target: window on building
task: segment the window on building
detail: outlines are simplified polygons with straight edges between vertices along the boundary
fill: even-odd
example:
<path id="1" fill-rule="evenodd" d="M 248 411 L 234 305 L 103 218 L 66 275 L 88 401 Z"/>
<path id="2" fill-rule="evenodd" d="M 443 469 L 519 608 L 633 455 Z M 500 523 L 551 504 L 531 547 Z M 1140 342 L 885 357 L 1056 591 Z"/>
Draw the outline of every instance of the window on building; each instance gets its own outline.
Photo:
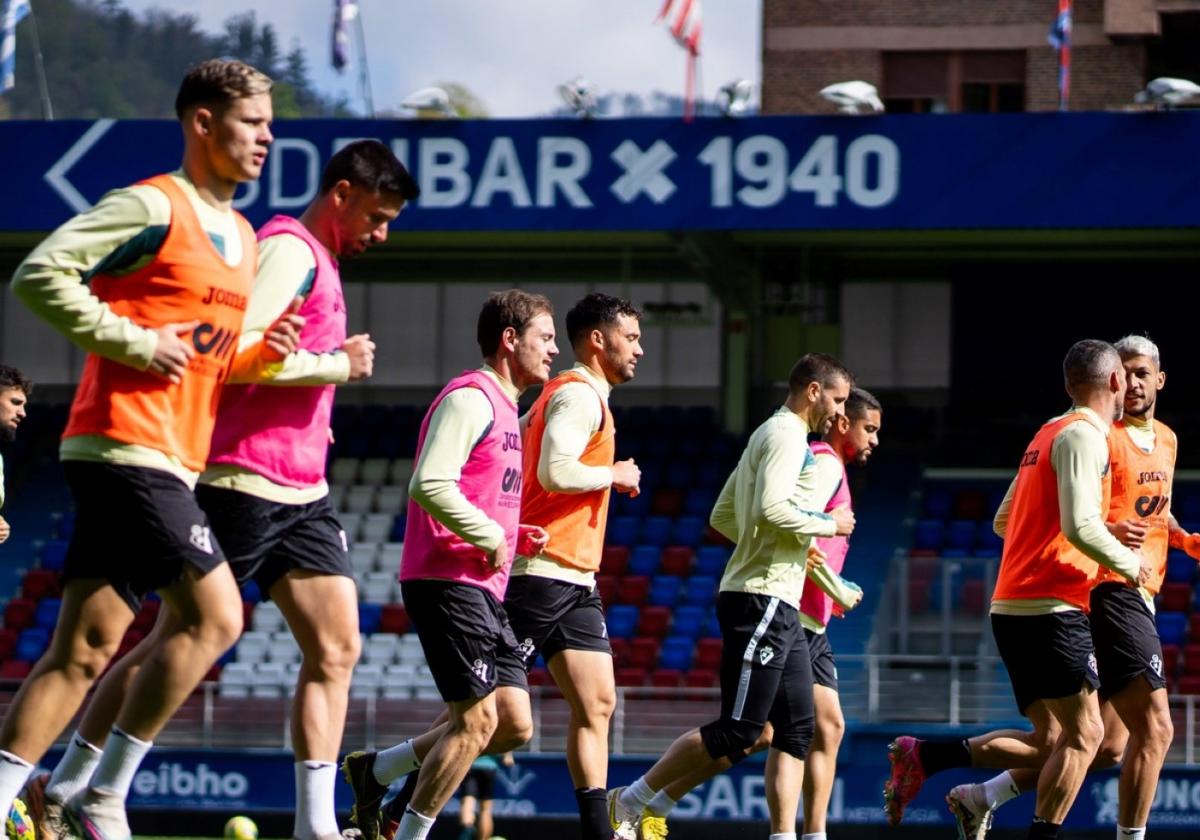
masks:
<path id="1" fill-rule="evenodd" d="M 1023 51 L 968 51 L 928 52 L 915 51 L 883 53 L 883 99 L 889 113 L 994 112 L 1023 111 L 1025 104 L 1025 55 Z"/>
<path id="2" fill-rule="evenodd" d="M 1163 76 L 1188 79 L 1200 83 L 1200 50 L 1196 49 L 1200 38 L 1200 12 L 1180 12 L 1161 15 L 1162 28 L 1161 38 L 1149 42 L 1147 52 L 1147 80 Z"/>

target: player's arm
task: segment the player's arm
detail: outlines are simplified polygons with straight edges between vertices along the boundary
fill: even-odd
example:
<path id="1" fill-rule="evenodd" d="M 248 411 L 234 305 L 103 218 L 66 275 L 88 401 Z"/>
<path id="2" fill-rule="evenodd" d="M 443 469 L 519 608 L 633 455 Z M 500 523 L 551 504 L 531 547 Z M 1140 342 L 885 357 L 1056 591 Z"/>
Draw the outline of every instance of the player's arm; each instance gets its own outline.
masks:
<path id="1" fill-rule="evenodd" d="M 764 442 L 764 448 L 756 483 L 759 505 L 763 522 L 781 531 L 804 537 L 833 536 L 837 534 L 837 522 L 823 511 L 824 502 L 819 507 L 814 499 L 796 499 L 796 478 L 802 470 L 808 449 L 806 441 L 794 434 L 788 434 L 779 429 L 772 429 Z"/>
<path id="2" fill-rule="evenodd" d="M 18 267 L 12 279 L 13 292 L 28 308 L 84 350 L 143 371 L 151 366 L 159 341 L 158 333 L 116 313 L 90 290 L 87 284 L 95 272 L 115 273 L 134 270 L 141 261 L 156 254 L 170 226 L 170 201 L 152 186 L 111 191 L 96 206 L 64 223 L 37 246 Z M 161 194 L 161 204 L 153 197 Z"/>
<path id="3" fill-rule="evenodd" d="M 737 542 L 739 535 L 736 500 L 736 470 L 730 473 L 722 489 L 710 515 L 709 522 L 713 529 L 732 542 Z"/>
<path id="4" fill-rule="evenodd" d="M 809 570 L 807 579 L 815 584 L 837 604 L 844 610 L 849 610 L 858 604 L 862 597 L 862 590 L 858 585 L 845 579 L 826 564 L 822 563 L 813 567 Z"/>
<path id="5" fill-rule="evenodd" d="M 581 463 L 580 459 L 592 435 L 598 431 L 603 420 L 599 397 L 593 388 L 583 382 L 569 382 L 556 390 L 547 401 L 543 439 L 537 469 L 538 481 L 547 491 L 568 494 L 579 494 L 609 487 L 613 482 L 613 470 L 606 466 L 591 466 Z"/>
<path id="6" fill-rule="evenodd" d="M 993 523 L 993 532 L 1002 539 L 1005 538 L 1008 520 L 1010 515 L 1016 484 L 1016 478 L 1014 477 L 1007 490 L 994 516 Z"/>
<path id="7" fill-rule="evenodd" d="M 1169 528 L 1169 543 L 1171 548 L 1182 550 L 1194 559 L 1200 560 L 1200 533 L 1190 533 L 1179 524 L 1172 513 L 1168 518 Z"/>
<path id="8" fill-rule="evenodd" d="M 307 244 L 290 233 L 265 238 L 259 245 L 258 264 L 255 281 L 250 295 L 237 351 L 228 381 L 232 383 L 262 383 L 275 385 L 308 386 L 347 383 L 351 377 L 350 357 L 340 348 L 326 354 L 297 350 L 284 355 L 274 351 L 267 340 L 268 331 L 289 309 L 297 297 L 304 298 L 309 294 L 316 271 L 316 260 Z"/>
<path id="9" fill-rule="evenodd" d="M 1102 501 L 1102 476 L 1108 464 L 1108 446 L 1103 434 L 1089 422 L 1077 422 L 1069 425 L 1055 437 L 1051 452 L 1052 464 L 1056 473 L 1061 527 L 1063 533 L 1072 544 L 1091 559 L 1133 581 L 1137 581 L 1142 565 L 1141 557 L 1120 543 L 1106 527 Z"/>
<path id="10" fill-rule="evenodd" d="M 493 421 L 491 403 L 478 388 L 464 387 L 455 390 L 442 399 L 430 419 L 424 446 L 409 485 L 410 497 L 435 519 L 461 538 L 491 555 L 505 540 L 505 532 L 502 526 L 473 504 L 464 496 L 459 487 L 462 471 L 474 447 L 488 431 Z"/>

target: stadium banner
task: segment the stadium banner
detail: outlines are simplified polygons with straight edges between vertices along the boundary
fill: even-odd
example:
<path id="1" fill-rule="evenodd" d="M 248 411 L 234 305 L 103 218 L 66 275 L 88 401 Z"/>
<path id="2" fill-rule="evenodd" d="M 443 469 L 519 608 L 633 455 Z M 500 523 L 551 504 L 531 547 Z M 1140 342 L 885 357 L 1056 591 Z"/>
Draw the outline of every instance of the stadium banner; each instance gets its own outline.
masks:
<path id="1" fill-rule="evenodd" d="M 130 809 L 208 811 L 228 814 L 294 811 L 293 756 L 283 751 L 220 751 L 155 748 L 147 757 L 132 782 Z M 496 815 L 514 817 L 569 817 L 577 815 L 572 784 L 563 756 L 518 754 L 516 765 L 498 770 L 494 808 Z M 755 756 L 691 792 L 672 812 L 671 820 L 766 820 L 767 806 L 761 756 Z M 840 766 L 829 811 L 829 822 L 844 824 L 884 824 L 881 792 L 887 776 L 886 761 L 876 766 Z M 1200 832 L 1200 768 L 1166 768 L 1161 779 L 1148 826 L 1158 831 Z M 1118 779 L 1114 770 L 1089 776 L 1065 825 L 1079 830 L 1110 829 L 1116 824 Z M 957 772 L 944 773 L 927 782 L 920 796 L 906 810 L 904 824 L 954 827 L 943 798 L 950 787 L 965 781 L 982 781 L 989 774 Z M 1033 796 L 1024 796 L 1001 807 L 995 818 L 996 827 L 1025 828 L 1032 818 Z M 610 765 L 610 786 L 629 784 L 651 767 L 651 758 L 614 757 Z M 348 812 L 352 803 L 349 786 L 338 782 L 337 803 L 339 811 Z M 57 751 L 45 763 L 49 768 L 60 757 Z M 447 808 L 452 813 L 459 807 L 456 797 Z"/>
<path id="2" fill-rule="evenodd" d="M 419 180 L 422 196 L 395 224 L 397 230 L 433 231 L 894 230 L 1186 227 L 1200 225 L 1200 160 L 1194 153 L 1200 112 L 1177 112 L 706 118 L 687 123 L 665 118 L 498 120 L 293 120 L 274 123 L 275 141 L 260 181 L 242 189 L 236 203 L 257 226 L 276 213 L 299 214 L 316 193 L 323 165 L 335 151 L 356 138 L 377 138 L 389 144 Z M 0 121 L 0 159 L 8 160 L 6 187 L 13 199 L 0 205 L 0 231 L 46 231 L 95 203 L 107 191 L 179 166 L 181 131 L 175 121 L 106 121 Z"/>

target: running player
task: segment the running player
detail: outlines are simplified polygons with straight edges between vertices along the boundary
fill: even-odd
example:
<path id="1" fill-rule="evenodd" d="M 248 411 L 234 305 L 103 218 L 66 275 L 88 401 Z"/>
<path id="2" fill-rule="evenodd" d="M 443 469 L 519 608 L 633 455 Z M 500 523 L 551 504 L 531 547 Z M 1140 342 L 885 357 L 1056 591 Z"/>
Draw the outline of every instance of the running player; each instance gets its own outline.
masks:
<path id="1" fill-rule="evenodd" d="M 720 718 L 680 737 L 641 779 L 609 793 L 611 823 L 618 838 L 636 838 L 644 810 L 660 789 L 723 758 L 731 765 L 745 758 L 770 722 L 774 730 L 765 773 L 772 840 L 794 840 L 804 765 L 814 728 L 812 670 L 798 609 L 808 560 L 814 537 L 848 536 L 854 528 L 854 514 L 845 507 L 824 514 L 824 503 L 814 504 L 817 476 L 815 459 L 806 442 L 809 432 L 824 433 L 842 411 L 853 382 L 849 371 L 834 357 L 816 352 L 802 357 L 791 370 L 787 402 L 751 435 L 748 445 L 724 487 L 709 519 L 714 528 L 737 544 L 720 583 L 716 609 L 724 643 L 720 672 L 721 711 Z"/>
<path id="2" fill-rule="evenodd" d="M 1041 767 L 1035 816 L 1028 833 L 1029 838 L 1055 838 L 1104 736 L 1097 694 L 1099 678 L 1087 614 L 1090 592 L 1101 565 L 1119 573 L 1124 579 L 1145 585 L 1154 572 L 1141 556 L 1120 543 L 1104 525 L 1111 489 L 1108 438 L 1113 421 L 1121 417 L 1127 381 L 1118 351 L 1105 341 L 1083 340 L 1072 346 L 1063 363 L 1065 386 L 1074 408 L 1042 426 L 1028 447 L 996 523 L 1005 540 L 998 579 L 992 599 L 991 618 L 998 651 L 1008 671 L 1019 711 L 1031 720 L 1033 731 L 1002 730 L 960 741 L 936 742 L 901 736 L 888 747 L 893 772 L 885 786 L 885 811 L 895 825 L 928 776 L 953 767 Z"/>
<path id="3" fill-rule="evenodd" d="M 815 725 L 813 742 L 806 759 L 803 797 L 805 834 L 801 840 L 824 840 L 826 815 L 835 775 L 836 757 L 845 726 L 837 691 L 837 672 L 826 631 L 830 617 L 855 607 L 862 598 L 862 589 L 840 577 L 849 546 L 847 537 L 816 538 L 815 543 L 825 555 L 825 561 L 810 568 L 800 603 L 800 619 L 808 645 L 814 680 Z M 811 444 L 818 473 L 814 499 L 826 499 L 825 512 L 830 513 L 839 508 L 852 508 L 845 466 L 848 462 L 864 466 L 876 447 L 881 423 L 881 407 L 877 399 L 864 389 L 852 388 L 845 404 L 845 416 L 837 416 L 823 441 Z M 662 788 L 646 807 L 640 823 L 640 835 L 643 840 L 664 840 L 667 834 L 666 818 L 681 798 L 698 785 L 728 768 L 729 762 L 718 759 L 705 768 Z M 769 722 L 751 752 L 758 752 L 769 747 L 773 733 Z"/>
<path id="4" fill-rule="evenodd" d="M 1155 573 L 1140 591 L 1128 586 L 1123 579 L 1103 567 L 1090 596 L 1090 622 L 1100 677 L 1099 695 L 1106 736 L 1090 769 L 1103 769 L 1123 762 L 1119 787 L 1118 838 L 1142 840 L 1159 774 L 1173 735 L 1162 663 L 1162 653 L 1153 614 L 1153 600 L 1165 576 L 1168 545 L 1200 556 L 1200 540 L 1180 527 L 1169 511 L 1177 443 L 1173 431 L 1154 417 L 1158 394 L 1166 380 L 1157 346 L 1146 337 L 1130 335 L 1117 342 L 1127 380 L 1123 419 L 1115 423 L 1109 441 L 1112 494 L 1106 522 L 1110 531 L 1127 545 L 1140 549 Z M 983 838 L 996 808 L 1015 794 L 1036 789 L 1038 771 L 1028 768 L 1008 771 L 982 784 L 959 785 L 946 797 L 964 838 Z"/>
<path id="5" fill-rule="evenodd" d="M 7 443 L 14 441 L 19 424 L 25 419 L 27 402 L 32 389 L 32 382 L 17 369 L 7 365 L 0 365 L 0 441 Z M 0 455 L 0 509 L 5 504 L 4 461 Z M 12 533 L 8 522 L 0 515 L 0 543 L 6 541 Z"/>
<path id="6" fill-rule="evenodd" d="M 643 352 L 640 343 L 640 313 L 629 301 L 595 292 L 580 300 L 566 315 L 567 333 L 577 360 L 574 367 L 550 380 L 525 418 L 522 520 L 545 528 L 550 539 L 539 556 L 516 558 L 504 605 L 520 645 L 518 658 L 501 662 L 500 690 L 520 690 L 520 701 L 528 705 L 527 671 L 540 652 L 570 708 L 566 753 L 580 815 L 582 840 L 611 840 L 606 798 L 609 720 L 616 702 L 612 655 L 599 596 L 595 589 L 595 574 L 600 565 L 611 490 L 637 494 L 641 472 L 632 460 L 615 462 L 615 428 L 608 401 L 612 388 L 632 379 Z"/>
<path id="7" fill-rule="evenodd" d="M 518 647 L 502 605 L 513 557 L 538 555 L 548 536 L 542 528 L 519 528 L 522 474 L 522 442 L 516 402 L 522 390 L 548 381 L 553 358 L 557 355 L 552 307 L 546 297 L 517 290 L 492 294 L 480 313 L 476 335 L 486 364 L 453 379 L 433 401 L 420 429 L 400 574 L 403 597 L 450 718 L 423 738 L 433 746 L 417 751 L 412 740 L 382 752 L 355 752 L 346 757 L 343 769 L 355 792 L 353 819 L 367 840 L 377 840 L 380 834 L 380 804 L 390 782 L 420 766 L 415 789 L 400 821 L 396 840 L 422 840 L 476 758 L 485 751 L 506 711 L 496 708 L 497 663 Z M 520 742 L 528 738 L 528 722 L 521 723 Z"/>
<path id="8" fill-rule="evenodd" d="M 370 139 L 344 146 L 326 165 L 317 198 L 299 219 L 278 215 L 259 231 L 259 265 L 238 352 L 246 353 L 286 311 L 295 311 L 304 321 L 299 350 L 275 364 L 238 372 L 234 379 L 293 386 L 227 385 L 223 392 L 208 465 L 195 492 L 240 584 L 251 580 L 280 606 L 303 655 L 291 716 L 297 795 L 295 839 L 337 838 L 334 802 L 336 767 L 352 670 L 360 651 L 357 598 L 343 532 L 330 503 L 324 473 L 335 384 L 366 379 L 372 371 L 374 345 L 365 334 L 346 338 L 346 317 L 337 257 L 350 257 L 386 239 L 388 225 L 420 190 L 386 145 Z M 152 633 L 107 673 L 49 783 L 40 776 L 30 782 L 26 802 L 45 839 L 62 835 L 62 805 L 85 787 L 131 678 L 155 644 Z"/>
<path id="9" fill-rule="evenodd" d="M 17 694 L 0 731 L 0 806 L 7 811 L 33 766 L 66 725 L 116 649 L 146 592 L 159 591 L 166 615 L 155 648 L 135 678 L 92 778 L 92 788 L 75 802 L 86 837 L 129 838 L 124 802 L 135 771 L 155 735 L 242 630 L 241 604 L 236 582 L 191 490 L 208 456 L 220 386 L 232 365 L 256 263 L 253 229 L 231 206 L 237 184 L 258 178 L 271 141 L 271 81 L 259 71 L 237 61 L 213 60 L 193 68 L 184 79 L 175 104 L 185 137 L 182 169 L 106 195 L 97 206 L 62 225 L 29 255 L 14 274 L 13 293 L 89 353 L 59 451 L 78 514 L 66 559 L 63 604 L 50 647 Z"/>

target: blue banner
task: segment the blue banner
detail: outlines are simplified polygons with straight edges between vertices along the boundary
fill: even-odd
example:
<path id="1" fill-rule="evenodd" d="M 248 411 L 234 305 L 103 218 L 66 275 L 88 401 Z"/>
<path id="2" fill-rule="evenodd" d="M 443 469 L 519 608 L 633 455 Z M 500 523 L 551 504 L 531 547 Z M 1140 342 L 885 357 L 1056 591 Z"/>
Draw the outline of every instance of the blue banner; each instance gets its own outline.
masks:
<path id="1" fill-rule="evenodd" d="M 295 810 L 293 756 L 280 751 L 217 751 L 156 749 L 146 759 L 133 780 L 129 806 L 134 809 L 171 809 L 213 811 L 228 814 Z M 498 770 L 494 811 L 507 816 L 572 816 L 577 815 L 571 779 L 563 757 L 519 755 L 516 765 Z M 765 820 L 768 813 L 761 756 L 756 756 L 692 791 L 674 809 L 671 820 Z M 830 806 L 829 822 L 843 824 L 884 824 L 881 793 L 887 773 L 886 760 L 878 766 L 840 766 Z M 1156 830 L 1200 831 L 1200 768 L 1166 768 L 1161 779 L 1148 826 Z M 1068 829 L 1105 829 L 1116 825 L 1118 780 L 1114 770 L 1089 776 L 1068 818 Z M 950 827 L 954 824 L 943 800 L 947 790 L 964 781 L 982 781 L 988 774 L 949 772 L 928 781 L 919 797 L 907 808 L 904 824 Z M 1032 819 L 1033 795 L 1025 795 L 1003 806 L 996 814 L 996 827 L 1024 828 Z M 610 785 L 627 785 L 650 768 L 651 759 L 618 757 L 610 763 Z M 338 781 L 337 808 L 346 813 L 352 804 L 349 787 Z M 459 804 L 455 798 L 446 811 L 455 812 Z M 57 753 L 47 760 L 50 767 L 58 757 Z"/>
<path id="2" fill-rule="evenodd" d="M 400 231 L 692 230 L 722 229 L 809 230 L 1112 228 L 1188 227 L 1200 224 L 1200 164 L 1194 151 L 1200 120 L 1197 112 L 1109 113 L 699 119 L 689 124 L 673 119 L 429 121 L 281 121 L 261 181 L 242 191 L 237 204 L 257 226 L 276 213 L 298 214 L 315 194 L 322 166 L 340 146 L 370 136 L 388 142 L 421 183 L 422 197 L 395 225 Z M 179 166 L 182 144 L 179 126 L 172 121 L 0 122 L 0 160 L 6 161 L 7 202 L 0 203 L 0 231 L 49 230 L 97 201 L 106 191 Z"/>

